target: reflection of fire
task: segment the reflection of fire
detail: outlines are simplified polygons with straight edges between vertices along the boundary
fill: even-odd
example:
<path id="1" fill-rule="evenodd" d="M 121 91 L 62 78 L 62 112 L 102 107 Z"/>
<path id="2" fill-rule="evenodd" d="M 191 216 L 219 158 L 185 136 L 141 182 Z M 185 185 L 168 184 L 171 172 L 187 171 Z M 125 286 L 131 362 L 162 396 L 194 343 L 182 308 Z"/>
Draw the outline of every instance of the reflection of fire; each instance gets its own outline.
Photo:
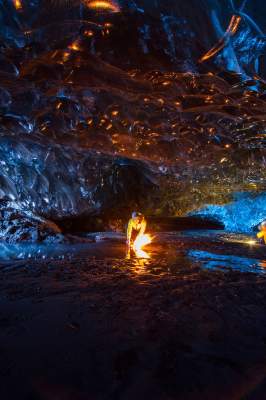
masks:
<path id="1" fill-rule="evenodd" d="M 151 243 L 152 239 L 150 235 L 148 234 L 142 234 L 137 237 L 133 245 L 133 248 L 136 252 L 142 250 L 143 247 Z"/>
<path id="2" fill-rule="evenodd" d="M 254 246 L 259 244 L 258 243 L 256 240 L 252 239 L 227 239 L 228 242 L 236 243 L 245 244 L 250 246 Z"/>
<path id="3" fill-rule="evenodd" d="M 149 259 L 150 257 L 148 253 L 143 250 L 139 249 L 134 249 L 136 257 L 138 258 L 145 259 Z"/>
<path id="4" fill-rule="evenodd" d="M 104 10 L 114 12 L 119 12 L 120 10 L 120 9 L 117 3 L 113 1 L 109 0 L 94 0 L 90 1 L 85 1 L 87 7 L 92 9 L 99 10 L 99 11 Z"/>
<path id="5" fill-rule="evenodd" d="M 141 260 L 147 259 L 145 260 L 150 259 L 150 257 L 148 253 L 142 249 L 144 247 L 152 242 L 152 237 L 148 234 L 143 234 L 139 236 L 138 236 L 134 243 L 132 247 L 128 247 L 127 249 L 126 258 L 129 259 L 131 258 L 131 250 L 133 250 L 137 259 L 143 259 Z M 144 264 L 141 266 L 143 267 L 146 265 Z M 140 264 L 138 264 L 138 266 L 139 268 Z"/>
<path id="6" fill-rule="evenodd" d="M 134 242 L 132 247 L 128 247 L 127 249 L 126 258 L 129 259 L 131 258 L 131 250 L 133 250 L 135 254 L 136 258 L 144 261 L 144 259 L 150 259 L 150 257 L 148 253 L 142 249 L 142 248 L 151 243 L 153 238 L 148 234 L 143 234 L 138 236 L 136 240 Z M 142 261 L 138 261 L 138 265 L 136 266 L 140 267 L 140 266 L 139 262 L 143 262 Z M 142 263 L 142 267 L 146 266 Z"/>
<path id="7" fill-rule="evenodd" d="M 250 245 L 251 245 L 251 246 L 256 244 L 256 241 L 254 240 L 248 240 L 246 243 Z"/>

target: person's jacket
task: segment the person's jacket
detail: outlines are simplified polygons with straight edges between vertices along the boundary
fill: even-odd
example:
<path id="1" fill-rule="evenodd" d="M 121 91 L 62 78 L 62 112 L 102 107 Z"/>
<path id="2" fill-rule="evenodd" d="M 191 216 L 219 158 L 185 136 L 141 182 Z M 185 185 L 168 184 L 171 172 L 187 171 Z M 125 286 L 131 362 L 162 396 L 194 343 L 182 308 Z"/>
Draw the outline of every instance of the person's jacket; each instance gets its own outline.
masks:
<path id="1" fill-rule="evenodd" d="M 265 228 L 261 228 L 260 232 L 257 233 L 257 237 L 259 238 L 263 238 L 264 240 L 265 245 L 266 243 L 266 230 Z"/>
<path id="2" fill-rule="evenodd" d="M 144 218 L 140 224 L 137 220 L 136 220 L 133 218 L 131 218 L 128 223 L 127 232 L 127 240 L 131 240 L 132 230 L 137 230 L 139 235 L 144 233 L 146 228 L 147 223 L 146 222 Z"/>

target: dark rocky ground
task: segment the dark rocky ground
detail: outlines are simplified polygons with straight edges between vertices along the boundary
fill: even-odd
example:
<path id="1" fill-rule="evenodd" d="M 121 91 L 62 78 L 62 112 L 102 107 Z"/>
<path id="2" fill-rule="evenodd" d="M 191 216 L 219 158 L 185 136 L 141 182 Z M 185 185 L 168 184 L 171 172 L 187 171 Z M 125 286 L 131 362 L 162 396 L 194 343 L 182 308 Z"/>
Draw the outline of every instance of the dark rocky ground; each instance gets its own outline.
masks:
<path id="1" fill-rule="evenodd" d="M 210 270 L 202 268 L 201 264 L 186 257 L 187 251 L 192 247 L 204 250 L 204 239 L 182 238 L 170 241 L 169 237 L 166 243 L 156 243 L 148 249 L 151 259 L 126 258 L 120 255 L 125 251 L 123 244 L 113 242 L 98 244 L 98 249 L 63 259 L 43 260 L 25 260 L 2 262 L 0 272 L 0 398 L 4 400 L 15 399 L 30 400 L 147 399 L 165 400 L 180 399 L 240 399 L 255 400 L 266 399 L 266 277 L 264 273 L 242 272 L 222 269 Z M 261 246 L 252 249 L 240 243 L 222 244 L 216 239 L 208 242 L 205 246 L 210 251 L 261 259 L 266 250 Z"/>

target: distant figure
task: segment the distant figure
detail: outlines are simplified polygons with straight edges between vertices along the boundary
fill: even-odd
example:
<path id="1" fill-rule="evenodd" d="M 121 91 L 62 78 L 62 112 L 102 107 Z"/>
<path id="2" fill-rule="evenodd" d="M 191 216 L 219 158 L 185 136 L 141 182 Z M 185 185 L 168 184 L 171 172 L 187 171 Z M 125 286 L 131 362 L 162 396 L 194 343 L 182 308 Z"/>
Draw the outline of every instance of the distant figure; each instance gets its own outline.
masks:
<path id="1" fill-rule="evenodd" d="M 142 214 L 138 212 L 133 212 L 131 218 L 128 223 L 127 230 L 127 244 L 128 246 L 132 246 L 134 242 L 137 238 L 140 235 L 144 234 L 147 224 L 143 214 Z"/>
<path id="2" fill-rule="evenodd" d="M 257 237 L 260 239 L 262 244 L 266 244 L 266 221 L 265 221 L 261 223 L 259 227 L 260 232 L 257 233 Z"/>

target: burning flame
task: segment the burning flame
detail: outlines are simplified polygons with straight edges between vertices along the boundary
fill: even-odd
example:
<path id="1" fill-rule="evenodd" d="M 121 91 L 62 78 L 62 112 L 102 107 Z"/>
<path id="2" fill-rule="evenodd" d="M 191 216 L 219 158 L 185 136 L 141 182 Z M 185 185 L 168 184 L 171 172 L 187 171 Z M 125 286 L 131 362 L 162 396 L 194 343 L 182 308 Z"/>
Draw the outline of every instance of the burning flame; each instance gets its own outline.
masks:
<path id="1" fill-rule="evenodd" d="M 148 234 L 142 234 L 137 237 L 133 245 L 133 249 L 137 252 L 143 250 L 141 249 L 152 242 L 152 239 L 150 235 Z"/>
<path id="2" fill-rule="evenodd" d="M 93 9 L 101 11 L 105 11 L 118 12 L 120 11 L 120 9 L 117 3 L 113 1 L 109 0 L 94 0 L 90 1 L 85 1 L 87 7 Z"/>
<path id="3" fill-rule="evenodd" d="M 136 252 L 135 253 L 137 258 L 146 259 L 150 259 L 150 256 L 149 255 L 146 251 L 139 249 L 134 251 Z"/>
<path id="4" fill-rule="evenodd" d="M 146 258 L 146 259 L 150 258 L 149 254 L 145 252 L 142 248 L 146 246 L 152 242 L 152 238 L 151 236 L 147 234 L 143 234 L 138 236 L 133 245 L 133 250 L 134 250 L 137 257 L 138 258 Z"/>
<path id="5" fill-rule="evenodd" d="M 142 249 L 144 247 L 152 242 L 152 237 L 148 234 L 141 234 L 143 235 L 139 235 L 133 244 L 133 245 L 131 248 L 134 252 L 136 257 L 139 259 L 150 259 L 150 257 L 148 253 Z M 130 248 L 129 248 L 127 249 L 126 258 L 130 260 L 131 256 Z"/>

